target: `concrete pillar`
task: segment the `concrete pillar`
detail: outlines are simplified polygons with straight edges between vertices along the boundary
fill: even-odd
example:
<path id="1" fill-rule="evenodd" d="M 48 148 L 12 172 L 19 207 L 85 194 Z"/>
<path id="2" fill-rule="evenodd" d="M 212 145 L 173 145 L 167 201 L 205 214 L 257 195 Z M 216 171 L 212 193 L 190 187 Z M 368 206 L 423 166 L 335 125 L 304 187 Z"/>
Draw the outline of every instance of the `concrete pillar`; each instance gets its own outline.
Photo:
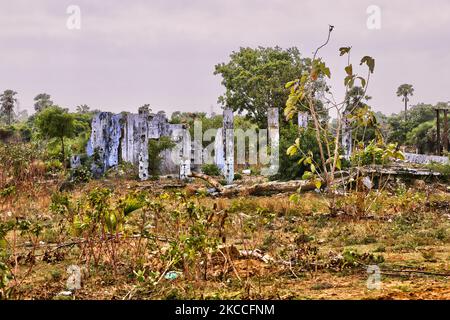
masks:
<path id="1" fill-rule="evenodd" d="M 81 160 L 79 155 L 74 155 L 70 157 L 70 167 L 71 169 L 75 169 L 81 166 Z"/>
<path id="2" fill-rule="evenodd" d="M 348 114 L 344 113 L 342 120 L 342 146 L 344 150 L 344 157 L 346 160 L 350 160 L 351 155 L 352 151 L 352 131 L 348 117 Z"/>
<path id="3" fill-rule="evenodd" d="M 308 122 L 308 113 L 306 112 L 299 112 L 298 115 L 298 126 L 301 128 L 307 128 Z"/>
<path id="4" fill-rule="evenodd" d="M 270 147 L 269 164 L 269 168 L 263 168 L 261 171 L 262 174 L 267 176 L 274 175 L 278 173 L 279 165 L 279 112 L 278 108 L 269 108 L 268 111 L 268 144 Z"/>
<path id="5" fill-rule="evenodd" d="M 182 130 L 181 147 L 180 167 L 180 171 L 179 176 L 180 180 L 184 180 L 188 178 L 191 173 L 191 141 L 189 131 L 185 126 Z"/>
<path id="6" fill-rule="evenodd" d="M 148 130 L 149 116 L 148 111 L 145 110 L 141 111 L 140 109 L 138 124 L 138 135 L 139 142 L 138 146 L 139 150 L 138 159 L 139 177 L 143 182 L 149 178 L 148 166 L 149 168 L 148 149 L 148 134 L 149 128 Z"/>
<path id="7" fill-rule="evenodd" d="M 223 133 L 224 157 L 225 161 L 223 169 L 223 174 L 227 183 L 228 184 L 232 184 L 234 179 L 234 121 L 233 110 L 228 108 L 223 110 Z"/>
<path id="8" fill-rule="evenodd" d="M 223 172 L 224 171 L 225 163 L 225 156 L 224 151 L 225 151 L 223 135 L 223 128 L 219 128 L 216 133 L 214 143 L 214 162 L 217 167 Z"/>

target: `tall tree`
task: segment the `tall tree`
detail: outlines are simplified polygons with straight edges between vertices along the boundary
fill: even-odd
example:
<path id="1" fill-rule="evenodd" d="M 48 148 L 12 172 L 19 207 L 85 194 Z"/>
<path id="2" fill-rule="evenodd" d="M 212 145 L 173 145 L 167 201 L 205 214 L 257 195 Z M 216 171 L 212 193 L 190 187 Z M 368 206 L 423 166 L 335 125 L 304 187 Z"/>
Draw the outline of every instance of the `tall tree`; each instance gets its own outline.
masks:
<path id="1" fill-rule="evenodd" d="M 404 110 L 398 114 L 393 114 L 387 118 L 387 125 L 385 133 L 388 139 L 388 142 L 394 143 L 403 144 L 407 141 L 407 136 L 414 129 L 423 123 L 434 120 L 436 116 L 433 106 L 429 104 L 422 104 L 415 105 L 409 108 L 407 121 L 404 121 Z"/>
<path id="2" fill-rule="evenodd" d="M 375 113 L 373 112 L 367 102 L 373 98 L 368 96 L 363 88 L 359 86 L 354 86 L 347 91 L 345 98 L 345 113 L 354 119 L 349 126 L 352 127 L 354 141 L 367 143 L 377 138 L 381 138 L 381 133 Z"/>
<path id="3" fill-rule="evenodd" d="M 40 112 L 46 108 L 51 106 L 53 105 L 53 101 L 51 99 L 50 101 L 51 97 L 50 95 L 45 93 L 40 93 L 42 94 L 38 94 L 34 99 L 35 102 L 34 107 L 36 112 Z"/>
<path id="4" fill-rule="evenodd" d="M 1 112 L 7 116 L 7 123 L 9 126 L 12 122 L 12 120 L 14 113 L 14 107 L 17 100 L 14 96 L 18 93 L 14 91 L 9 89 L 3 92 L 0 96 L 1 108 Z"/>
<path id="5" fill-rule="evenodd" d="M 145 113 L 149 114 L 151 111 L 151 109 L 150 104 L 144 104 L 144 105 L 138 108 L 139 115 L 140 114 Z"/>
<path id="6" fill-rule="evenodd" d="M 399 86 L 397 90 L 397 95 L 398 97 L 402 97 L 402 100 L 405 104 L 405 121 L 407 121 L 407 108 L 409 100 L 409 97 L 413 95 L 414 90 L 413 85 L 409 84 L 403 84 Z"/>
<path id="7" fill-rule="evenodd" d="M 355 86 L 350 89 L 347 92 L 345 97 L 346 111 L 351 114 L 352 113 L 359 109 L 367 106 L 367 102 L 373 98 L 365 94 L 365 89 L 359 86 Z"/>
<path id="8" fill-rule="evenodd" d="M 45 137 L 52 139 L 59 139 L 61 143 L 61 160 L 64 165 L 65 161 L 65 151 L 64 138 L 71 138 L 74 134 L 74 120 L 73 116 L 64 109 L 57 106 L 52 106 L 46 108 L 39 113 L 36 119 L 36 124 L 41 134 Z"/>
<path id="9" fill-rule="evenodd" d="M 237 52 L 232 52 L 229 63 L 223 63 L 216 65 L 214 74 L 223 76 L 222 83 L 225 87 L 226 91 L 223 95 L 219 97 L 219 103 L 226 107 L 232 108 L 234 112 L 244 113 L 246 117 L 264 129 L 267 125 L 267 112 L 269 108 L 277 107 L 281 110 L 284 108 L 289 91 L 285 88 L 285 84 L 299 75 L 307 68 L 311 61 L 301 58 L 298 48 L 291 48 L 284 50 L 280 47 L 270 48 L 259 47 L 255 49 L 251 48 L 242 48 Z"/>

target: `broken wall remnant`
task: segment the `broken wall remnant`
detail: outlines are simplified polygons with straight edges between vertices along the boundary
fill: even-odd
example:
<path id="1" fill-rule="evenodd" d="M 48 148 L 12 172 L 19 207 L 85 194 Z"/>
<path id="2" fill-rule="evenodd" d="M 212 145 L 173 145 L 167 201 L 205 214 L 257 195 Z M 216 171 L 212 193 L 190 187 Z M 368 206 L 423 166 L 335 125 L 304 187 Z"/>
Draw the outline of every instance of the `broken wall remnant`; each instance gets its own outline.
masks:
<path id="1" fill-rule="evenodd" d="M 264 175 L 273 175 L 278 173 L 279 165 L 279 143 L 280 138 L 279 129 L 279 112 L 278 108 L 268 108 L 268 143 L 270 147 L 269 164 L 269 168 L 263 168 L 260 172 Z"/>
<path id="2" fill-rule="evenodd" d="M 298 115 L 298 126 L 301 128 L 307 128 L 308 124 L 308 113 L 306 112 L 299 112 Z"/>
<path id="3" fill-rule="evenodd" d="M 222 171 L 225 178 L 227 184 L 232 184 L 234 177 L 234 117 L 232 109 L 226 108 L 223 112 L 223 131 L 222 131 L 224 151 L 224 166 Z"/>
<path id="4" fill-rule="evenodd" d="M 149 166 L 148 143 L 149 113 L 146 111 L 138 113 L 140 118 L 138 131 L 139 137 L 139 149 L 138 160 L 139 176 L 140 180 L 147 180 L 149 176 L 148 168 Z"/>
<path id="5" fill-rule="evenodd" d="M 71 169 L 75 169 L 81 166 L 81 159 L 79 155 L 74 155 L 70 157 L 70 167 Z"/>
<path id="6" fill-rule="evenodd" d="M 348 113 L 344 113 L 343 117 L 342 118 L 342 145 L 344 152 L 344 157 L 346 160 L 350 160 L 351 155 L 353 147 L 352 144 L 352 130 L 348 116 L 349 116 Z"/>
<path id="7" fill-rule="evenodd" d="M 120 114 L 113 114 L 109 112 L 101 112 L 93 116 L 91 137 L 88 142 L 87 149 L 87 155 L 94 158 L 92 169 L 94 173 L 101 174 L 110 168 L 118 165 L 120 161 L 129 162 L 139 167 L 139 179 L 144 180 L 149 178 L 148 166 L 148 139 L 158 139 L 163 136 L 168 136 L 175 142 L 182 142 L 185 135 L 182 130 L 186 130 L 183 125 L 177 124 L 170 124 L 163 112 L 153 115 L 143 111 L 139 114 L 124 113 Z M 179 164 L 180 156 L 168 150 L 162 152 L 163 159 L 162 174 L 180 174 Z M 183 166 L 183 174 L 190 171 L 190 160 L 189 164 L 185 162 Z M 190 148 L 184 147 L 185 151 L 190 153 Z"/>
<path id="8" fill-rule="evenodd" d="M 222 173 L 224 171 L 225 163 L 225 156 L 224 149 L 225 151 L 223 136 L 223 128 L 218 128 L 220 129 L 217 129 L 214 141 L 214 162 L 219 169 L 220 169 Z"/>
<path id="9" fill-rule="evenodd" d="M 114 154 L 117 154 L 114 149 L 119 147 L 112 138 L 111 131 L 113 130 L 114 126 L 111 113 L 107 112 L 100 112 L 93 117 L 91 135 L 87 147 L 87 155 L 93 158 L 92 171 L 96 174 L 100 174 L 105 171 L 105 169 L 114 165 Z M 113 164 L 110 164 L 111 159 Z"/>
<path id="10" fill-rule="evenodd" d="M 185 128 L 183 124 L 170 124 L 170 126 L 161 126 L 160 129 L 161 136 L 169 137 L 171 141 L 175 143 L 175 147 L 171 149 L 162 150 L 161 155 L 162 159 L 160 167 L 160 171 L 165 175 L 180 175 L 180 164 L 182 160 L 183 151 L 183 131 Z"/>
<path id="11" fill-rule="evenodd" d="M 429 155 L 410 153 L 404 153 L 405 159 L 407 162 L 419 164 L 429 164 L 433 163 L 450 164 L 450 161 L 448 157 L 440 156 Z"/>
<path id="12" fill-rule="evenodd" d="M 148 147 L 149 139 L 159 139 L 163 137 L 169 137 L 171 141 L 175 143 L 175 147 L 161 151 L 160 155 L 162 160 L 159 166 L 162 175 L 178 175 L 180 179 L 185 179 L 191 176 L 192 170 L 198 170 L 204 159 L 209 161 L 211 157 L 208 152 L 214 151 L 214 162 L 221 171 L 227 184 L 232 184 L 234 180 L 235 152 L 235 146 L 234 117 L 232 109 L 226 108 L 223 112 L 223 126 L 216 131 L 214 143 L 203 149 L 202 138 L 192 141 L 187 127 L 183 124 L 170 124 L 164 112 L 150 114 L 144 110 L 137 114 L 126 113 L 114 114 L 107 112 L 101 112 L 95 115 L 92 121 L 92 133 L 87 146 L 87 155 L 94 158 L 92 170 L 100 174 L 122 162 L 128 162 L 138 167 L 140 180 L 145 180 L 149 178 L 149 160 Z M 279 161 L 279 108 L 269 108 L 268 113 L 268 130 L 259 130 L 260 148 L 259 159 L 262 164 L 270 166 L 262 169 L 263 175 L 272 175 L 278 173 Z M 252 155 L 256 160 L 258 152 L 255 135 L 254 144 L 248 149 L 253 151 Z M 245 161 L 245 150 L 242 155 Z M 245 149 L 245 138 L 243 144 Z M 262 141 L 264 146 L 260 147 Z M 215 135 L 212 133 L 211 138 Z"/>
<path id="13" fill-rule="evenodd" d="M 191 160 L 192 154 L 191 149 L 192 145 L 191 144 L 191 140 L 189 132 L 187 128 L 183 127 L 182 132 L 182 137 L 181 141 L 182 141 L 181 147 L 182 145 L 181 156 L 180 169 L 179 176 L 181 180 L 183 180 L 187 179 L 191 174 Z"/>

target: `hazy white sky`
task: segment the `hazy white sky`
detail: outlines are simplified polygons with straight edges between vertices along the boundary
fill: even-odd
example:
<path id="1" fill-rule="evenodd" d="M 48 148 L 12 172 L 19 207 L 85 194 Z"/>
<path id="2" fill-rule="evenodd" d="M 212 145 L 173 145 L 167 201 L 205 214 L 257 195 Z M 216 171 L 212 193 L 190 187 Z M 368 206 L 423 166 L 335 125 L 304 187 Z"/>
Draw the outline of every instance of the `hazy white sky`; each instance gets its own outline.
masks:
<path id="1" fill-rule="evenodd" d="M 332 68 L 332 87 L 341 93 L 345 63 L 338 53 L 338 47 L 352 45 L 355 64 L 362 55 L 372 55 L 376 60 L 376 69 L 369 88 L 373 108 L 387 113 L 397 112 L 402 109 L 402 101 L 395 96 L 397 86 L 405 82 L 415 85 L 415 94 L 410 103 L 450 101 L 450 0 L 371 0 L 334 0 L 171 0 L 124 1 L 76 0 L 0 0 L 0 90 L 13 89 L 18 92 L 21 107 L 32 110 L 34 95 L 43 92 L 51 94 L 55 103 L 73 109 L 78 104 L 87 104 L 92 108 L 113 111 L 136 111 L 141 104 L 150 103 L 154 111 L 203 111 L 218 110 L 217 98 L 223 91 L 220 77 L 213 74 L 215 64 L 226 61 L 230 53 L 242 46 L 280 46 L 284 48 L 297 46 L 304 56 L 310 56 L 327 35 L 328 23 L 336 26 L 330 44 L 320 54 Z M 381 30 L 368 30 L 366 23 L 369 15 L 365 12 L 370 4 L 381 7 Z M 70 30 L 65 26 L 69 16 L 66 12 L 68 5 L 78 5 L 81 10 L 81 30 Z"/>

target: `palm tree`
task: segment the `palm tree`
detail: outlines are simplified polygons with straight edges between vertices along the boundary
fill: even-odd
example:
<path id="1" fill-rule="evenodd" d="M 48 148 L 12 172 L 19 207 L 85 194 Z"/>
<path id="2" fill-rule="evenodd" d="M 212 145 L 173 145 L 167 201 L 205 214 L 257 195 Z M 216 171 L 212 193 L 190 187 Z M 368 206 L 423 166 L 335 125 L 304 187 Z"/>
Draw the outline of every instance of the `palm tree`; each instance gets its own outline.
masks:
<path id="1" fill-rule="evenodd" d="M 90 110 L 89 106 L 85 104 L 83 104 L 76 107 L 76 112 L 78 113 L 85 114 L 89 112 Z"/>
<path id="2" fill-rule="evenodd" d="M 2 92 L 4 93 L 0 95 L 1 109 L 2 113 L 6 114 L 8 118 L 7 122 L 9 126 L 10 125 L 12 121 L 12 117 L 14 113 L 14 106 L 17 100 L 14 96 L 18 93 L 14 91 L 9 89 Z"/>
<path id="3" fill-rule="evenodd" d="M 53 101 L 49 99 L 52 97 L 50 95 L 45 93 L 40 93 L 42 94 L 38 94 L 34 99 L 35 102 L 34 107 L 36 112 L 39 112 L 48 107 L 53 105 Z"/>
<path id="4" fill-rule="evenodd" d="M 412 85 L 410 84 L 403 84 L 399 86 L 397 90 L 397 95 L 398 97 L 402 97 L 402 101 L 404 101 L 405 105 L 405 123 L 407 120 L 407 107 L 409 99 L 409 96 L 412 96 L 414 91 L 414 89 Z"/>

